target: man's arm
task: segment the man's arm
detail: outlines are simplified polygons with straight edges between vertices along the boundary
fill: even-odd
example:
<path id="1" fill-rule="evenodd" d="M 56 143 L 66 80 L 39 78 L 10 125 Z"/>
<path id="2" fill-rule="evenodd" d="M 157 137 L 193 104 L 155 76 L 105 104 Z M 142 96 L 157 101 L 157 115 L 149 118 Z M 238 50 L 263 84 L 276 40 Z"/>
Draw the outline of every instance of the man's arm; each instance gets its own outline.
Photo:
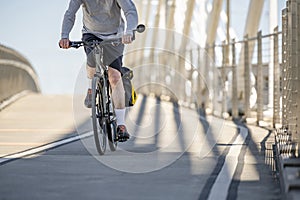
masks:
<path id="1" fill-rule="evenodd" d="M 65 49 L 69 48 L 69 35 L 74 25 L 76 16 L 76 13 L 80 7 L 82 3 L 82 1 L 80 0 L 70 0 L 69 6 L 66 12 L 65 13 L 62 25 L 61 39 L 59 42 L 60 47 Z"/>
<path id="2" fill-rule="evenodd" d="M 74 25 L 76 16 L 76 13 L 79 9 L 82 3 L 82 1 L 80 0 L 70 0 L 69 6 L 66 12 L 65 13 L 63 21 L 62 26 L 61 38 L 65 39 L 69 38 L 69 35 Z"/>
<path id="3" fill-rule="evenodd" d="M 132 0 L 117 0 L 117 1 L 119 5 L 123 11 L 126 19 L 127 25 L 126 35 L 129 34 L 129 35 L 133 35 L 133 32 L 131 31 L 135 30 L 138 24 L 138 16 L 136 8 Z"/>

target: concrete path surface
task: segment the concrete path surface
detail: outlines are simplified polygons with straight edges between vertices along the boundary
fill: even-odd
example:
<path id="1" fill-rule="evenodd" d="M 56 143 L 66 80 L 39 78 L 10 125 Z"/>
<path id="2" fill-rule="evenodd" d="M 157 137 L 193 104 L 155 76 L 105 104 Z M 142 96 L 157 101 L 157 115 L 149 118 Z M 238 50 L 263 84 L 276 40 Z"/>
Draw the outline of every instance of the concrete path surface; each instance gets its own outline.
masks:
<path id="1" fill-rule="evenodd" d="M 66 137 L 75 133 L 75 129 L 73 115 L 73 108 L 72 95 L 42 95 L 33 93 L 20 99 L 0 112 L 0 156 L 2 157 L 6 155 L 16 153 L 31 148 L 43 145 Z"/>
<path id="2" fill-rule="evenodd" d="M 33 150 L 46 144 L 45 150 L 35 151 L 23 156 L 19 159 L 6 160 L 0 164 L 0 199 L 280 199 L 281 195 L 278 183 L 272 173 L 272 134 L 268 130 L 235 122 L 227 121 L 210 116 L 200 115 L 195 111 L 169 102 L 163 102 L 153 98 L 140 96 L 136 105 L 127 111 L 127 124 L 132 138 L 125 143 L 119 143 L 117 151 L 112 152 L 108 149 L 104 156 L 98 156 L 94 143 L 89 115 L 89 110 L 82 107 L 81 99 L 77 101 L 76 97 L 53 95 L 40 95 L 32 94 L 21 99 L 0 112 L 0 153 L 3 160 L 6 155 L 13 155 L 20 151 Z M 63 142 L 65 137 L 69 139 L 79 136 L 76 140 L 52 146 L 46 146 L 58 140 Z"/>

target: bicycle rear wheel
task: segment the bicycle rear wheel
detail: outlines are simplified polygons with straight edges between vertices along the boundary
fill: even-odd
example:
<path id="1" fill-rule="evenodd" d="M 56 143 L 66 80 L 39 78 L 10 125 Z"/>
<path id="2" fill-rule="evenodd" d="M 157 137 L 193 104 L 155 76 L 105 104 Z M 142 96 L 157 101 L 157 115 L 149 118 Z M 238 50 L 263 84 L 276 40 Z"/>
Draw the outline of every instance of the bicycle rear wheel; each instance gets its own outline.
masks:
<path id="1" fill-rule="evenodd" d="M 105 88 L 103 87 L 103 83 L 101 83 L 100 78 L 95 76 L 92 81 L 92 120 L 94 135 L 95 143 L 97 150 L 100 155 L 104 154 L 106 150 L 106 138 L 107 126 L 106 121 L 104 115 L 104 108 L 105 104 L 103 95 L 105 91 Z"/>

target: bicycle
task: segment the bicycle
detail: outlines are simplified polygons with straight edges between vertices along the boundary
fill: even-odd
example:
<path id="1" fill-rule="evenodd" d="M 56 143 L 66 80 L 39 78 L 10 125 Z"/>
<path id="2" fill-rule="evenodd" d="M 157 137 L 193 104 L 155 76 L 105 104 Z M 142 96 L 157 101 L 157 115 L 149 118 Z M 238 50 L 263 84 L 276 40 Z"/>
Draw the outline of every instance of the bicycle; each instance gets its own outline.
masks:
<path id="1" fill-rule="evenodd" d="M 94 137 L 95 143 L 97 150 L 100 155 L 104 155 L 106 148 L 107 140 L 108 138 L 109 146 L 111 151 L 116 151 L 118 142 L 123 142 L 127 139 L 117 137 L 117 127 L 116 118 L 114 110 L 114 107 L 111 96 L 111 87 L 108 78 L 108 67 L 104 65 L 102 61 L 103 57 L 103 46 L 108 44 L 117 45 L 121 43 L 121 38 L 118 38 L 101 41 L 95 41 L 87 43 L 80 41 L 76 41 L 70 42 L 70 47 L 77 48 L 84 46 L 89 46 L 95 49 L 96 72 L 92 80 L 92 120 Z M 134 35 L 133 39 L 135 39 L 135 32 L 143 33 L 145 29 L 144 25 L 140 24 L 134 31 Z"/>

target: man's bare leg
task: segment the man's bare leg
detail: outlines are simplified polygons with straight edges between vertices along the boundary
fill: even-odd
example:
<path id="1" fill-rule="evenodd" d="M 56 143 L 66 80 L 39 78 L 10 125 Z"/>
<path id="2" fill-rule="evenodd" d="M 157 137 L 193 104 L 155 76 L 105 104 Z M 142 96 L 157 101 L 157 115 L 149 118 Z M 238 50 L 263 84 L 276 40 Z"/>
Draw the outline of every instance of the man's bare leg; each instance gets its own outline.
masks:
<path id="1" fill-rule="evenodd" d="M 116 109 L 124 109 L 125 107 L 125 92 L 121 76 L 121 73 L 117 70 L 113 68 L 109 67 L 108 71 L 108 75 L 110 83 L 112 90 L 112 98 Z"/>
<path id="2" fill-rule="evenodd" d="M 88 88 L 87 95 L 85 99 L 84 103 L 87 108 L 91 108 L 92 106 L 92 89 L 91 91 L 92 85 L 92 78 L 93 78 L 96 71 L 95 66 L 94 68 L 89 66 L 90 65 L 86 65 L 86 69 L 88 81 Z"/>
<path id="3" fill-rule="evenodd" d="M 121 73 L 117 70 L 110 67 L 109 66 L 108 74 L 110 83 L 112 90 L 112 98 L 114 103 L 117 122 L 118 127 L 117 129 L 119 140 L 120 141 L 126 141 L 130 136 L 128 132 L 127 131 L 125 124 L 125 114 L 126 110 L 125 105 L 125 92 L 121 76 Z"/>
<path id="4" fill-rule="evenodd" d="M 108 75 L 110 83 L 112 90 L 112 99 L 114 104 L 116 116 L 117 118 L 117 124 L 120 125 L 125 125 L 125 93 L 121 76 L 121 73 L 117 70 L 113 68 L 109 67 L 108 71 Z"/>

